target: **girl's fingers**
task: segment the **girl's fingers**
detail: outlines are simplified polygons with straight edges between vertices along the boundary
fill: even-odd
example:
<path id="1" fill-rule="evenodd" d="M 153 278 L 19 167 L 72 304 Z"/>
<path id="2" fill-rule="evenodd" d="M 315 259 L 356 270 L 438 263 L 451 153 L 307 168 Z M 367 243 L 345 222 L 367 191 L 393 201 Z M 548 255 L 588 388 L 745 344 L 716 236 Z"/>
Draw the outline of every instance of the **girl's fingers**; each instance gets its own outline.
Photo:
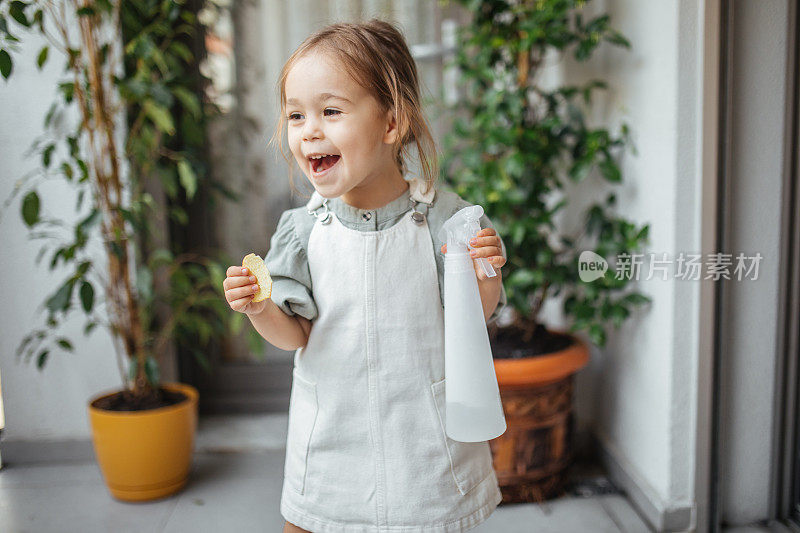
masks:
<path id="1" fill-rule="evenodd" d="M 229 266 L 226 271 L 226 276 L 231 277 L 236 276 L 240 276 L 250 274 L 249 270 L 245 268 L 240 265 L 235 265 L 233 266 Z"/>
<path id="2" fill-rule="evenodd" d="M 478 236 L 470 240 L 470 245 L 474 247 L 495 246 L 500 248 L 501 242 L 499 236 L 481 236 L 478 232 Z"/>
<path id="3" fill-rule="evenodd" d="M 249 275 L 251 276 L 238 275 L 240 276 L 231 276 L 226 278 L 223 283 L 223 288 L 227 290 L 230 289 L 250 284 L 255 282 L 256 280 L 255 276 Z"/>
<path id="4" fill-rule="evenodd" d="M 502 255 L 502 252 L 499 247 L 495 246 L 484 246 L 470 251 L 471 258 L 484 258 L 493 256 L 498 255 Z"/>
<path id="5" fill-rule="evenodd" d="M 246 298 L 252 296 L 258 290 L 256 284 L 248 285 L 244 287 L 233 289 L 228 290 L 229 300 L 232 303 L 242 298 Z"/>
<path id="6" fill-rule="evenodd" d="M 506 259 L 502 256 L 500 255 L 496 255 L 498 256 L 493 256 L 488 259 L 495 268 L 500 268 L 506 263 Z"/>
<path id="7" fill-rule="evenodd" d="M 231 308 L 235 310 L 240 310 L 250 303 L 252 299 L 252 294 L 250 297 L 242 298 L 235 300 L 230 303 Z"/>

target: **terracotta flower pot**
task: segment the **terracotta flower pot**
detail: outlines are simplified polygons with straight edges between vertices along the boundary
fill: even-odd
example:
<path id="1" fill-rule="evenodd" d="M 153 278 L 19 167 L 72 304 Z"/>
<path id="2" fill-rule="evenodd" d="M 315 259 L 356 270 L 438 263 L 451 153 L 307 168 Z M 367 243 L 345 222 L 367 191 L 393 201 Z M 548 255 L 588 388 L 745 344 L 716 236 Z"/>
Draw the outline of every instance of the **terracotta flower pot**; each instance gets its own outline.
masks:
<path id="1" fill-rule="evenodd" d="M 563 491 L 567 468 L 572 460 L 573 406 L 572 391 L 574 374 L 588 363 L 589 349 L 579 338 L 562 331 L 553 331 L 571 339 L 573 343 L 563 349 L 550 353 L 518 358 L 499 358 L 496 348 L 494 364 L 507 424 L 507 431 L 498 438 L 489 441 L 496 473 L 503 497 L 503 503 L 520 502 L 538 502 L 560 495 Z"/>
<path id="2" fill-rule="evenodd" d="M 105 393 L 92 399 L 88 407 L 93 441 L 96 457 L 107 486 L 114 497 L 124 501 L 141 501 L 157 499 L 175 493 L 185 485 L 190 469 L 197 423 L 198 391 L 190 385 L 181 383 L 162 383 L 161 387 L 170 391 L 183 393 L 187 399 L 176 404 L 148 410 L 128 411 L 111 411 L 96 407 L 99 401 L 120 392 Z"/>

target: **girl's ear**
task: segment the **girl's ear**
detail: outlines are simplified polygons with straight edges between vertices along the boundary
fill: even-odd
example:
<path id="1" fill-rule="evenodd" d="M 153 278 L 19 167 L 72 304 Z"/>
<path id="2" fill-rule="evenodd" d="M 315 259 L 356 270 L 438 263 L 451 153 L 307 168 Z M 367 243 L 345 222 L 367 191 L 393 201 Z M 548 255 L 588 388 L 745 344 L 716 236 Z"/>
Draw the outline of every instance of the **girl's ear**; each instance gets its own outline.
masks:
<path id="1" fill-rule="evenodd" d="M 383 142 L 387 144 L 395 144 L 399 138 L 399 134 L 396 119 L 392 110 L 390 108 L 386 114 L 386 118 L 387 122 L 386 129 L 383 139 Z"/>

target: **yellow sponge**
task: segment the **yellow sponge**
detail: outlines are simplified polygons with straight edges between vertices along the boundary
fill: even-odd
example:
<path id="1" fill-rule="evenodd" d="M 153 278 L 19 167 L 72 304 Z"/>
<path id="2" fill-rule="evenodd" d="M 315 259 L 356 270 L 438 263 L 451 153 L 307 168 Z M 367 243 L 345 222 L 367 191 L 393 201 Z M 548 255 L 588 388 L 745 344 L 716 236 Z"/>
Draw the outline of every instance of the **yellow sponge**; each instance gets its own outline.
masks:
<path id="1" fill-rule="evenodd" d="M 251 253 L 243 258 L 242 267 L 248 269 L 249 273 L 248 275 L 252 275 L 256 277 L 256 282 L 259 286 L 259 290 L 254 294 L 253 302 L 258 302 L 271 297 L 272 281 L 270 274 L 262 258 L 254 253 Z"/>

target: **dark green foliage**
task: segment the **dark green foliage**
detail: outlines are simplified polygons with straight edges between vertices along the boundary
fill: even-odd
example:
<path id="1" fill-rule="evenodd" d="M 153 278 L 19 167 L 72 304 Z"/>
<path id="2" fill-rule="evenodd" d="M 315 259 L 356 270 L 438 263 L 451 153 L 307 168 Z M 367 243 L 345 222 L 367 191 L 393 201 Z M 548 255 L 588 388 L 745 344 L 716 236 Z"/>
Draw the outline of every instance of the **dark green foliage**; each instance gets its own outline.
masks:
<path id="1" fill-rule="evenodd" d="M 587 126 L 584 108 L 591 105 L 593 92 L 607 88 L 602 79 L 548 90 L 538 85 L 536 75 L 547 53 L 571 54 L 578 61 L 587 61 L 602 41 L 629 48 L 629 42 L 611 27 L 608 14 L 586 21 L 581 10 L 587 2 L 576 0 L 543 0 L 524 2 L 458 0 L 471 13 L 471 22 L 457 31 L 458 44 L 454 63 L 460 73 L 462 97 L 452 110 L 456 117 L 452 132 L 443 140 L 442 179 L 468 201 L 482 205 L 507 245 L 508 262 L 503 268 L 503 280 L 508 298 L 520 321 L 535 322 L 545 300 L 551 296 L 564 296 L 564 313 L 572 318 L 572 331 L 584 330 L 599 347 L 606 343 L 606 323 L 619 326 L 633 308 L 650 300 L 639 293 L 625 293 L 628 280 L 614 280 L 613 256 L 635 252 L 647 242 L 647 225 L 639 227 L 614 214 L 615 195 L 603 192 L 623 179 L 617 159 L 630 143 L 628 127 L 623 123 L 618 136 L 604 129 Z M 596 170 L 603 183 L 591 184 L 605 199 L 587 207 L 583 232 L 577 236 L 562 235 L 555 223 L 556 214 L 569 202 L 564 188 L 585 181 Z M 607 259 L 610 268 L 605 277 L 585 284 L 578 276 L 578 257 L 583 250 L 591 250 Z"/>
<path id="2" fill-rule="evenodd" d="M 206 162 L 205 126 L 218 109 L 203 97 L 203 87 L 207 80 L 198 73 L 196 52 L 202 52 L 203 27 L 185 0 L 132 0 L 124 2 L 99 0 L 81 3 L 71 17 L 99 17 L 109 25 L 119 9 L 119 43 L 101 42 L 98 50 L 102 65 L 108 65 L 120 43 L 124 68 L 113 76 L 113 92 L 127 113 L 128 126 L 122 154 L 130 169 L 121 180 L 130 198 L 124 205 L 110 205 L 110 210 L 124 220 L 126 229 L 103 237 L 109 253 L 123 260 L 132 253 L 136 256 L 135 303 L 144 332 L 144 357 L 131 359 L 134 376 L 140 364 L 152 386 L 159 380 L 157 360 L 167 338 L 175 339 L 195 353 L 202 367 L 209 369 L 202 351 L 213 335 L 223 335 L 233 323 L 223 295 L 223 267 L 230 259 L 185 253 L 178 249 L 143 250 L 139 243 L 153 234 L 150 222 L 156 218 L 154 197 L 144 191 L 145 180 L 161 180 L 168 195 L 167 215 L 174 224 L 185 225 L 188 221 L 185 206 L 195 200 L 201 188 L 227 192 L 224 187 L 211 181 Z M 91 186 L 96 177 L 83 123 L 64 135 L 64 123 L 78 101 L 79 88 L 89 86 L 81 42 L 73 39 L 69 46 L 54 41 L 40 49 L 35 59 L 38 70 L 53 60 L 52 51 L 64 49 L 62 78 L 54 89 L 55 99 L 44 119 L 44 133 L 31 148 L 39 157 L 40 167 L 18 182 L 26 187 L 19 211 L 28 228 L 42 230 L 31 237 L 52 239 L 39 252 L 36 263 L 51 249 L 49 268 L 73 266 L 74 270 L 43 303 L 47 327 L 27 333 L 17 350 L 17 355 L 36 356 L 37 366 L 42 369 L 54 347 L 71 353 L 71 341 L 54 333 L 73 308 L 73 298 L 80 298 L 80 308 L 87 316 L 83 334 L 87 335 L 100 323 L 119 336 L 118 325 L 109 314 L 108 298 L 120 298 L 120 288 L 109 287 L 103 276 L 108 258 L 91 257 L 86 248 L 92 228 L 107 230 L 108 215 Z M 14 55 L 24 46 L 16 32 L 36 31 L 51 38 L 60 34 L 52 23 L 53 8 L 75 9 L 72 3 L 34 1 L 0 1 L 0 73 L 6 80 L 13 72 Z M 85 200 L 89 205 L 87 213 L 71 224 L 45 217 L 36 188 L 36 180 L 61 179 L 75 188 L 77 195 L 76 213 L 83 213 Z M 159 324 L 153 313 L 159 303 L 167 303 L 172 311 L 168 324 Z M 157 269 L 164 269 L 169 279 L 169 291 L 153 291 Z M 57 226 L 67 229 L 66 236 L 48 231 Z M 93 114 L 95 102 L 86 102 Z M 14 194 L 24 189 L 19 184 Z"/>

